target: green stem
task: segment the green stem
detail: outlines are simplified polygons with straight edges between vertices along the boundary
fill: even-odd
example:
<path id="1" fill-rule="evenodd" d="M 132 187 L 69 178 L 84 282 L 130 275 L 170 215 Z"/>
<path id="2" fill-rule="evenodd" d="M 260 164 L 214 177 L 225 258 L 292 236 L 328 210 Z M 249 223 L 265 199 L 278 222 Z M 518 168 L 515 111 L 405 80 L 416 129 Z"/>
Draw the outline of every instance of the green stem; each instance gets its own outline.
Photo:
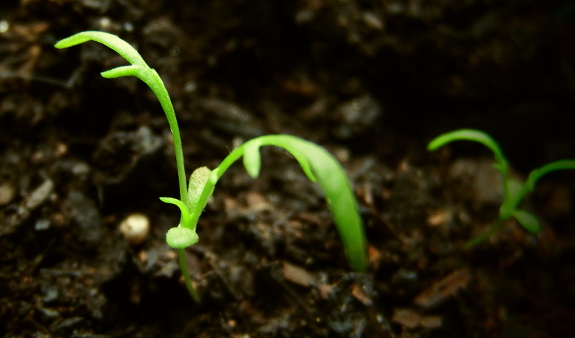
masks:
<path id="1" fill-rule="evenodd" d="M 191 210 L 191 224 L 197 224 L 199 218 L 207 201 L 211 196 L 216 184 L 221 177 L 231 165 L 243 155 L 244 144 L 240 146 L 234 150 L 224 159 L 220 165 L 211 172 L 210 177 L 206 184 L 198 201 L 194 210 Z"/>
<path id="2" fill-rule="evenodd" d="M 174 109 L 166 88 L 162 80 L 156 71 L 149 67 L 137 51 L 129 44 L 115 35 L 104 32 L 92 31 L 85 31 L 59 41 L 55 46 L 57 48 L 66 48 L 92 40 L 99 42 L 114 50 L 127 60 L 132 65 L 118 67 L 100 74 L 106 78 L 115 78 L 125 76 L 136 76 L 150 87 L 159 100 L 168 121 L 172 134 L 178 175 L 180 195 L 180 201 L 188 201 L 188 192 L 185 172 L 182 141 Z M 191 282 L 186 263 L 185 252 L 183 249 L 178 249 L 179 261 L 189 293 L 198 304 L 200 299 Z M 189 223 L 184 209 L 182 209 L 182 214 L 180 222 L 185 224 Z M 172 203 L 177 205 L 182 208 L 183 203 L 178 203 L 173 199 L 167 203 Z"/>
<path id="3" fill-rule="evenodd" d="M 503 185 L 504 189 L 503 190 L 503 203 L 506 203 L 509 198 L 508 184 L 507 184 L 509 177 L 508 169 L 508 165 L 506 161 L 502 160 L 500 163 L 502 168 L 501 170 Z"/>
<path id="4" fill-rule="evenodd" d="M 183 274 L 186 286 L 190 295 L 197 304 L 201 304 L 201 300 L 199 296 L 192 283 L 191 278 L 189 274 L 185 255 L 185 249 L 178 249 L 178 252 L 179 264 Z"/>
<path id="5" fill-rule="evenodd" d="M 146 78 L 142 78 L 155 94 L 160 102 L 168 121 L 173 137 L 174 150 L 176 159 L 180 193 L 180 200 L 185 201 L 187 200 L 187 186 L 184 162 L 183 149 L 179 128 L 174 109 L 168 93 L 162 80 L 154 69 L 148 68 L 150 70 L 150 74 L 151 79 Z"/>
<path id="6" fill-rule="evenodd" d="M 490 228 L 481 235 L 474 238 L 466 243 L 464 246 L 465 249 L 470 249 L 486 240 L 501 227 L 502 221 L 498 219 Z"/>

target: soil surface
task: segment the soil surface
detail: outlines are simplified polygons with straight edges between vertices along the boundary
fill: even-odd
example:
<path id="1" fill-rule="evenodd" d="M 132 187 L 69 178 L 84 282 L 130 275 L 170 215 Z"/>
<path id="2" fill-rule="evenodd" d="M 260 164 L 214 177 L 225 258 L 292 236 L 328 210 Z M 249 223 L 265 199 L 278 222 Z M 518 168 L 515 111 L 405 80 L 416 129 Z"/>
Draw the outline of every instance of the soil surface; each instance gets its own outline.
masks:
<path id="1" fill-rule="evenodd" d="M 523 180 L 532 169 L 558 159 L 575 158 L 575 8 L 570 1 L 416 0 L 185 1 L 109 0 L 2 0 L 0 12 L 0 334 L 8 337 L 575 337 L 575 171 L 561 171 L 544 177 L 522 205 L 542 219 L 542 231 L 533 235 L 511 220 L 486 242 L 467 251 L 463 243 L 484 231 L 495 221 L 502 198 L 501 177 L 492 167 L 493 155 L 482 145 L 461 141 L 430 154 L 425 145 L 438 134 L 460 128 L 482 129 L 498 140 L 513 167 L 513 176 Z M 189 271 L 204 302 L 194 305 L 184 286 L 175 251 L 165 244 L 165 232 L 178 223 L 179 210 L 158 200 L 160 196 L 178 197 L 178 184 L 170 130 L 160 106 L 150 90 L 136 78 L 103 79 L 98 73 L 127 63 L 108 47 L 92 42 L 61 51 L 52 47 L 58 40 L 84 30 L 108 31 L 131 43 L 164 80 L 179 118 L 188 173 L 199 166 L 215 167 L 237 145 L 259 135 L 282 133 L 296 135 L 324 146 L 341 161 L 354 188 L 368 237 L 370 266 L 367 273 L 351 271 L 320 189 L 307 179 L 295 160 L 276 148 L 264 148 L 261 176 L 254 181 L 238 163 L 223 176 L 199 223 L 200 242 L 187 250 Z M 141 243 L 129 243 L 119 230 L 120 223 L 141 213 L 150 221 L 150 231 Z"/>

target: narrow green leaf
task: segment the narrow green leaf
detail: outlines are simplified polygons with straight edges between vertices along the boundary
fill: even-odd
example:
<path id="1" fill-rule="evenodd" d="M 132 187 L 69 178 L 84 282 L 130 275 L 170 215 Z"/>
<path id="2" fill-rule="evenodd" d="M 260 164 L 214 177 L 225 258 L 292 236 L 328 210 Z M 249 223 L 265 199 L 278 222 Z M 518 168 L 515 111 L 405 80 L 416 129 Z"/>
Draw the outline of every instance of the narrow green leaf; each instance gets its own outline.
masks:
<path id="1" fill-rule="evenodd" d="M 245 168 L 249 175 L 253 178 L 258 178 L 261 167 L 261 163 L 260 146 L 259 142 L 247 142 L 244 147 L 243 162 Z"/>
<path id="2" fill-rule="evenodd" d="M 169 246 L 176 249 L 183 249 L 192 245 L 196 244 L 199 240 L 199 238 L 195 231 L 185 227 L 178 226 L 170 229 L 166 235 L 166 241 Z"/>
<path id="3" fill-rule="evenodd" d="M 177 199 L 168 197 L 160 197 L 160 200 L 165 203 L 172 204 L 178 206 L 181 211 L 182 218 L 181 223 L 182 226 L 188 228 L 192 228 L 191 219 L 191 215 L 189 210 L 187 206 L 181 201 Z"/>
<path id="4" fill-rule="evenodd" d="M 188 201 L 187 206 L 192 213 L 195 210 L 203 210 L 205 207 L 209 198 L 205 199 L 202 205 L 197 208 L 196 207 L 201 198 L 202 193 L 211 174 L 211 170 L 204 166 L 196 169 L 191 175 L 188 187 Z"/>
<path id="5" fill-rule="evenodd" d="M 324 194 L 341 238 L 350 265 L 354 270 L 365 271 L 368 267 L 366 238 L 356 199 L 345 172 L 337 160 L 323 148 L 311 142 L 289 135 L 269 135 L 254 139 L 262 145 L 270 145 L 277 146 L 285 149 L 294 156 L 310 180 L 317 182 L 320 186 Z"/>
<path id="6" fill-rule="evenodd" d="M 468 129 L 462 129 L 446 133 L 445 133 L 433 139 L 428 145 L 428 150 L 433 151 L 445 145 L 454 141 L 463 140 L 473 141 L 478 142 L 488 147 L 494 154 L 498 162 L 506 162 L 505 158 L 498 144 L 492 137 L 480 130 Z M 503 167 L 507 167 L 506 163 Z M 501 166 L 497 168 L 501 170 Z"/>
<path id="7" fill-rule="evenodd" d="M 335 158 L 324 149 L 314 145 L 302 149 L 308 161 L 312 171 L 324 193 L 342 240 L 350 265 L 356 270 L 361 271 L 365 271 L 368 265 L 366 241 L 361 218 L 359 214 L 357 202 L 346 175 L 344 171 Z"/>
<path id="8" fill-rule="evenodd" d="M 535 183 L 543 176 L 552 171 L 570 169 L 575 169 L 575 160 L 566 159 L 568 160 L 563 160 L 555 161 L 532 171 L 529 176 L 526 183 L 530 191 L 534 190 Z"/>
<path id="9" fill-rule="evenodd" d="M 79 33 L 66 38 L 59 41 L 55 44 L 55 47 L 59 49 L 68 48 L 88 41 L 93 40 L 88 33 L 91 31 L 87 31 L 85 32 Z"/>
<path id="10" fill-rule="evenodd" d="M 506 199 L 504 200 L 500 210 L 500 216 L 501 222 L 513 216 L 513 212 L 517 207 L 526 193 L 526 189 L 523 183 L 513 179 L 509 179 L 506 183 L 507 183 L 507 192 Z"/>
<path id="11" fill-rule="evenodd" d="M 141 65 L 146 65 L 139 53 L 129 44 L 115 35 L 109 33 L 97 31 L 84 31 L 86 32 L 81 32 L 61 40 L 55 44 L 55 47 L 61 49 L 70 47 L 92 40 L 101 43 L 114 50 L 132 64 Z"/>
<path id="12" fill-rule="evenodd" d="M 138 77 L 139 75 L 142 71 L 141 66 L 135 65 L 128 65 L 130 66 L 125 66 L 117 67 L 113 69 L 100 73 L 102 77 L 110 79 L 112 78 L 116 78 L 126 76 L 134 76 Z"/>
<path id="13" fill-rule="evenodd" d="M 523 185 L 522 183 L 518 181 L 513 179 L 509 179 L 507 182 L 507 190 L 510 196 L 508 197 L 511 199 L 520 199 L 524 196 L 521 196 L 521 192 Z"/>
<path id="14" fill-rule="evenodd" d="M 514 210 L 513 215 L 519 222 L 524 228 L 530 232 L 534 233 L 538 232 L 541 228 L 540 222 L 539 221 L 535 216 L 528 212 L 523 210 Z"/>

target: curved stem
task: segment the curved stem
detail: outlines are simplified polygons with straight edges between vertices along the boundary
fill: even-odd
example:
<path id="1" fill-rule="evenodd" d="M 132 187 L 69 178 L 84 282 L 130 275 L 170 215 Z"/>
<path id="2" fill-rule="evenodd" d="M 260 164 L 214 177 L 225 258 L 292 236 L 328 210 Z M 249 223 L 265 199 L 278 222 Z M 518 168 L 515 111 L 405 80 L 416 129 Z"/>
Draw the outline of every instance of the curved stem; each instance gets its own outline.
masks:
<path id="1" fill-rule="evenodd" d="M 172 134 L 178 174 L 180 195 L 180 200 L 185 201 L 187 200 L 187 186 L 184 162 L 183 149 L 179 128 L 174 109 L 168 93 L 162 80 L 154 69 L 148 68 L 147 76 L 141 78 L 152 90 L 158 98 L 167 118 Z"/>
<path id="2" fill-rule="evenodd" d="M 186 286 L 190 295 L 197 304 L 201 304 L 201 300 L 199 296 L 192 283 L 189 273 L 186 260 L 185 253 L 185 249 L 178 249 L 178 252 L 179 264 L 183 274 Z"/>
<path id="3" fill-rule="evenodd" d="M 500 170 L 502 175 L 503 189 L 503 204 L 509 203 L 508 200 L 510 198 L 510 194 L 508 185 L 509 175 L 509 168 L 507 162 L 503 157 L 500 162 L 499 161 L 501 168 Z M 502 217 L 500 213 L 500 222 Z"/>

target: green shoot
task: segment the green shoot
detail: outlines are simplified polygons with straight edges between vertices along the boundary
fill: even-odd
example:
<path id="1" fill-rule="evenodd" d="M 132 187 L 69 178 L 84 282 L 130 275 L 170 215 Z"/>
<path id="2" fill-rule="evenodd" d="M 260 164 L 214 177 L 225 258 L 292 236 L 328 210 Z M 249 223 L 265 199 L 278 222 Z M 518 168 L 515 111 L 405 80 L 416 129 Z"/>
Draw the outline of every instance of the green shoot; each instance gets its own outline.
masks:
<path id="1" fill-rule="evenodd" d="M 167 232 L 166 241 L 170 246 L 178 250 L 179 263 L 185 280 L 186 286 L 192 298 L 199 304 L 200 298 L 193 286 L 187 267 L 184 249 L 199 241 L 196 229 L 198 219 L 212 194 L 216 183 L 228 168 L 242 156 L 245 168 L 254 179 L 259 175 L 261 161 L 259 149 L 261 146 L 272 145 L 284 148 L 294 156 L 310 180 L 319 184 L 324 193 L 342 241 L 347 258 L 351 267 L 356 270 L 363 271 L 367 269 L 367 252 L 365 234 L 354 195 L 343 169 L 334 157 L 321 147 L 296 137 L 287 135 L 274 135 L 264 136 L 248 141 L 229 154 L 217 168 L 211 171 L 204 167 L 195 170 L 191 176 L 189 186 L 186 182 L 181 138 L 173 106 L 163 82 L 155 70 L 149 67 L 135 49 L 117 36 L 104 32 L 89 31 L 79 33 L 58 42 L 55 48 L 66 48 L 92 40 L 101 43 L 114 50 L 132 65 L 119 67 L 100 73 L 104 78 L 114 78 L 124 76 L 136 76 L 148 85 L 158 98 L 168 120 L 173 137 L 180 191 L 180 199 L 161 197 L 162 202 L 176 205 L 181 211 L 180 224 Z"/>
<path id="2" fill-rule="evenodd" d="M 136 76 L 150 87 L 158 99 L 166 115 L 173 137 L 179 182 L 180 196 L 182 200 L 187 200 L 186 179 L 184 166 L 183 151 L 179 129 L 174 109 L 166 89 L 163 82 L 155 70 L 148 66 L 137 51 L 129 44 L 115 35 L 109 33 L 96 31 L 81 32 L 57 42 L 55 47 L 60 49 L 71 47 L 92 40 L 103 44 L 115 51 L 127 60 L 132 65 L 119 67 L 100 73 L 104 78 L 115 78 L 125 76 Z"/>
<path id="3" fill-rule="evenodd" d="M 269 135 L 253 139 L 243 144 L 228 155 L 218 167 L 211 172 L 210 177 L 201 195 L 199 204 L 191 214 L 199 216 L 216 183 L 230 165 L 243 156 L 243 163 L 248 173 L 255 178 L 259 175 L 261 160 L 259 150 L 261 146 L 271 145 L 283 148 L 293 155 L 298 162 L 309 179 L 319 184 L 324 194 L 341 238 L 350 265 L 354 270 L 365 271 L 368 265 L 366 253 L 366 241 L 362 222 L 358 210 L 358 206 L 344 170 L 335 158 L 323 148 L 315 144 L 290 135 Z"/>
<path id="4" fill-rule="evenodd" d="M 524 228 L 530 232 L 535 233 L 539 231 L 541 227 L 539 220 L 532 214 L 524 210 L 517 209 L 525 194 L 529 191 L 533 191 L 536 181 L 546 174 L 556 170 L 575 169 L 575 160 L 562 160 L 553 162 L 531 172 L 526 182 L 523 183 L 509 178 L 509 165 L 499 146 L 494 139 L 482 131 L 470 129 L 461 129 L 455 131 L 442 134 L 431 141 L 428 146 L 428 151 L 433 151 L 451 142 L 461 140 L 466 140 L 478 142 L 486 146 L 493 151 L 496 161 L 494 168 L 500 171 L 502 175 L 503 189 L 503 202 L 500 208 L 498 218 L 494 224 L 483 234 L 467 242 L 465 246 L 469 248 L 474 246 L 482 242 L 487 239 L 496 231 L 501 227 L 502 223 L 511 218 L 515 218 Z"/>

